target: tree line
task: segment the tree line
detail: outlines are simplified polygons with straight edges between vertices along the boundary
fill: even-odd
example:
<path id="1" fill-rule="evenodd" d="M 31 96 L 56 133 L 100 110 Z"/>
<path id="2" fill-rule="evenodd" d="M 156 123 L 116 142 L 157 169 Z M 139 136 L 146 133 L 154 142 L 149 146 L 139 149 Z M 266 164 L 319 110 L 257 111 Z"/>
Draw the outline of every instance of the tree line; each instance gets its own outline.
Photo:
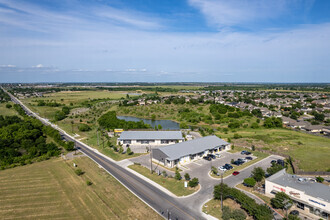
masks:
<path id="1" fill-rule="evenodd" d="M 129 121 L 122 120 L 117 118 L 116 113 L 115 111 L 109 111 L 100 117 L 98 120 L 99 125 L 104 128 L 110 130 L 108 129 L 112 129 L 121 128 L 126 130 L 129 129 L 143 129 L 151 128 L 149 124 L 146 124 L 142 121 L 137 122 Z"/>

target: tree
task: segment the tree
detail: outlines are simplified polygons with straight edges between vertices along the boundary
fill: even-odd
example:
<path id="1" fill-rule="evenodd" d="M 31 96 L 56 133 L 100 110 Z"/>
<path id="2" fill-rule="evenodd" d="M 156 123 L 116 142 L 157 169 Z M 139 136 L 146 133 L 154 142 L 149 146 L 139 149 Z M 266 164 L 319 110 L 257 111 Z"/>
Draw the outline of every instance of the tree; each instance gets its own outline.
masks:
<path id="1" fill-rule="evenodd" d="M 182 179 L 181 175 L 178 170 L 175 172 L 175 174 L 174 178 L 177 180 L 181 180 Z"/>
<path id="2" fill-rule="evenodd" d="M 184 177 L 186 181 L 187 179 L 187 181 L 190 180 L 190 176 L 189 173 L 185 173 Z"/>
<path id="3" fill-rule="evenodd" d="M 251 150 L 254 151 L 255 151 L 255 145 L 252 145 Z"/>
<path id="4" fill-rule="evenodd" d="M 211 167 L 211 171 L 213 174 L 217 174 L 218 172 L 217 168 L 213 166 Z"/>
<path id="5" fill-rule="evenodd" d="M 87 187 L 88 186 L 89 186 L 93 184 L 90 180 L 86 180 Z"/>
<path id="6" fill-rule="evenodd" d="M 258 129 L 259 128 L 259 124 L 256 122 L 255 122 L 251 124 L 251 128 L 254 129 Z"/>
<path id="7" fill-rule="evenodd" d="M 161 130 L 162 128 L 161 124 L 158 124 L 158 130 Z"/>
<path id="8" fill-rule="evenodd" d="M 6 104 L 6 108 L 10 109 L 11 107 L 12 109 L 12 105 L 8 103 Z"/>
<path id="9" fill-rule="evenodd" d="M 290 214 L 289 214 L 287 219 L 290 220 L 301 220 L 298 216 Z"/>
<path id="10" fill-rule="evenodd" d="M 86 132 L 86 131 L 90 131 L 91 129 L 89 125 L 82 123 L 81 122 L 78 126 L 79 131 Z"/>
<path id="11" fill-rule="evenodd" d="M 271 199 L 271 204 L 273 208 L 280 209 L 284 209 L 286 204 L 285 201 L 291 202 L 292 205 L 292 201 L 288 195 L 283 192 L 280 192 L 275 195 L 275 196 L 276 197 Z"/>
<path id="12" fill-rule="evenodd" d="M 263 178 L 265 176 L 265 172 L 261 167 L 257 167 L 253 169 L 252 173 L 252 177 L 258 182 L 260 182 Z"/>
<path id="13" fill-rule="evenodd" d="M 194 178 L 188 182 L 188 186 L 191 187 L 196 187 L 197 186 L 199 182 L 198 178 L 194 177 L 196 178 Z"/>
<path id="14" fill-rule="evenodd" d="M 266 118 L 264 122 L 264 127 L 269 128 L 283 127 L 282 119 L 281 118 L 273 117 L 268 117 L 270 118 Z"/>
<path id="15" fill-rule="evenodd" d="M 243 184 L 249 187 L 254 187 L 256 183 L 256 180 L 254 178 L 250 177 L 245 179 L 244 180 Z"/>
<path id="16" fill-rule="evenodd" d="M 131 155 L 135 152 L 131 151 L 130 147 L 129 146 L 126 151 L 128 155 Z"/>
<path id="17" fill-rule="evenodd" d="M 64 119 L 65 117 L 66 119 L 66 116 L 64 112 L 62 111 L 57 111 L 56 110 L 55 115 L 54 117 L 55 121 L 60 121 Z"/>
<path id="18" fill-rule="evenodd" d="M 153 121 L 156 119 L 156 115 L 154 114 L 153 113 L 151 117 Z"/>
<path id="19" fill-rule="evenodd" d="M 231 214 L 231 219 L 238 220 L 245 220 L 246 218 L 246 216 L 243 210 L 237 209 L 236 209 L 232 211 Z"/>
<path id="20" fill-rule="evenodd" d="M 124 150 L 122 146 L 120 146 L 119 149 L 118 153 L 119 152 L 121 155 L 124 151 Z"/>
<path id="21" fill-rule="evenodd" d="M 62 112 L 66 115 L 68 115 L 70 112 L 70 108 L 66 106 L 62 107 Z"/>

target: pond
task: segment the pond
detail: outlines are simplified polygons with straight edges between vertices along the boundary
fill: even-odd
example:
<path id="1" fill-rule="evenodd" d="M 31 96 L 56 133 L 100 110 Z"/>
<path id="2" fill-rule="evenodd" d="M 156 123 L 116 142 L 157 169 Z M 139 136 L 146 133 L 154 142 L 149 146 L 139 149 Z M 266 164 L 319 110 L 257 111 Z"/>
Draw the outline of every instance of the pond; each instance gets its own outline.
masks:
<path id="1" fill-rule="evenodd" d="M 180 128 L 179 123 L 176 122 L 171 120 L 156 120 L 146 119 L 129 116 L 117 116 L 118 119 L 122 119 L 126 121 L 132 121 L 137 122 L 142 120 L 145 124 L 149 124 L 153 129 L 156 126 L 161 125 L 163 130 L 179 130 Z"/>

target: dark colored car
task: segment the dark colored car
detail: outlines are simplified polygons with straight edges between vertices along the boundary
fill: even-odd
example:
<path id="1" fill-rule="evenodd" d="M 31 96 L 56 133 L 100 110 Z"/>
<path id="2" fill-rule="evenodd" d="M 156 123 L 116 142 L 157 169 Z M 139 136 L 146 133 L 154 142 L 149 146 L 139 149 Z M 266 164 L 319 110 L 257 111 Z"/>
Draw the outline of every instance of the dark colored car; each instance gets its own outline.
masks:
<path id="1" fill-rule="evenodd" d="M 253 158 L 249 156 L 244 158 L 248 159 L 246 160 L 253 160 Z"/>
<path id="2" fill-rule="evenodd" d="M 241 152 L 242 155 L 246 154 L 247 151 L 244 150 L 242 151 Z"/>
<path id="3" fill-rule="evenodd" d="M 277 161 L 277 165 L 278 164 L 284 167 L 285 165 L 285 164 L 284 160 L 278 159 Z"/>
<path id="4" fill-rule="evenodd" d="M 235 176 L 239 174 L 239 172 L 237 171 L 235 171 L 231 174 Z"/>
<path id="5" fill-rule="evenodd" d="M 225 164 L 224 166 L 227 170 L 234 169 L 232 168 L 234 167 L 229 164 Z"/>
<path id="6" fill-rule="evenodd" d="M 244 163 L 245 162 L 237 160 L 233 162 L 233 164 L 238 166 Z"/>
<path id="7" fill-rule="evenodd" d="M 299 211 L 298 210 L 294 210 L 290 212 L 290 215 L 294 215 L 298 216 L 299 215 Z"/>
<path id="8" fill-rule="evenodd" d="M 216 156 L 212 154 L 208 154 L 207 156 L 213 159 L 216 159 Z"/>
<path id="9" fill-rule="evenodd" d="M 271 164 L 276 163 L 278 162 L 276 160 L 272 160 L 271 163 Z"/>
<path id="10" fill-rule="evenodd" d="M 202 158 L 208 161 L 211 161 L 212 160 L 211 157 L 207 156 L 205 156 Z"/>
<path id="11" fill-rule="evenodd" d="M 245 154 L 246 155 L 251 155 L 251 152 L 246 151 Z"/>

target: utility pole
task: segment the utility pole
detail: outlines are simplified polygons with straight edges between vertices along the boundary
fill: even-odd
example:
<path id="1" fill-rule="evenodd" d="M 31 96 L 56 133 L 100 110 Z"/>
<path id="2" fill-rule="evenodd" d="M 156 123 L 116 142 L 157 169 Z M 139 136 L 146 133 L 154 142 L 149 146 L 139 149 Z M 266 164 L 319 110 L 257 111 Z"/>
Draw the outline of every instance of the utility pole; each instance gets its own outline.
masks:
<path id="1" fill-rule="evenodd" d="M 221 171 L 221 211 L 223 211 L 223 171 Z"/>
<path id="2" fill-rule="evenodd" d="M 151 162 L 150 166 L 150 170 L 151 174 L 153 173 L 152 166 L 152 152 L 151 145 L 149 145 L 150 155 L 150 164 Z"/>
<path id="3" fill-rule="evenodd" d="M 97 127 L 97 142 L 99 148 L 99 132 L 98 134 L 99 129 Z"/>

